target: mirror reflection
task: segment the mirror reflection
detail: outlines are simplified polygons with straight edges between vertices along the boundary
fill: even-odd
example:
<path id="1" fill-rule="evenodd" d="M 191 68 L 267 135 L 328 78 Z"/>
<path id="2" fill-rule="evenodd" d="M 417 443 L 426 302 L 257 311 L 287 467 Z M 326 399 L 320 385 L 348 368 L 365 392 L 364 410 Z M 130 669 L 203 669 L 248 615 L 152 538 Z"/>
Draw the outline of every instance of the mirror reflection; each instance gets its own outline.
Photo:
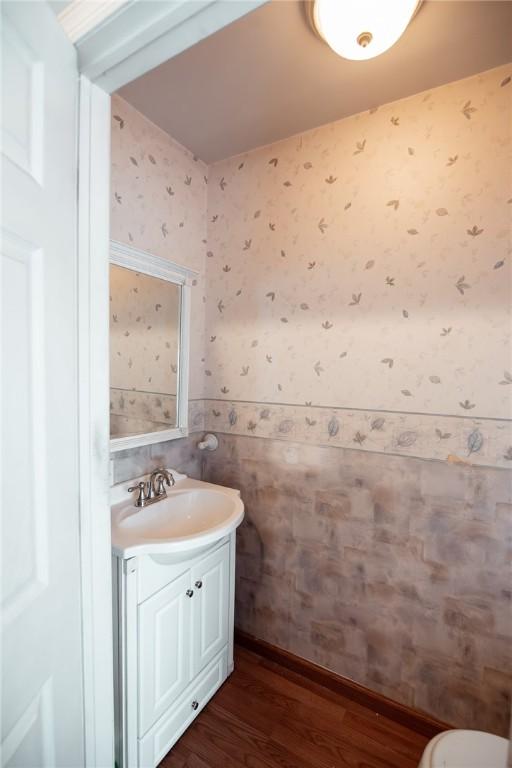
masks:
<path id="1" fill-rule="evenodd" d="M 118 438 L 171 429 L 177 426 L 177 408 L 181 286 L 168 281 L 112 264 L 110 271 L 110 438 Z"/>

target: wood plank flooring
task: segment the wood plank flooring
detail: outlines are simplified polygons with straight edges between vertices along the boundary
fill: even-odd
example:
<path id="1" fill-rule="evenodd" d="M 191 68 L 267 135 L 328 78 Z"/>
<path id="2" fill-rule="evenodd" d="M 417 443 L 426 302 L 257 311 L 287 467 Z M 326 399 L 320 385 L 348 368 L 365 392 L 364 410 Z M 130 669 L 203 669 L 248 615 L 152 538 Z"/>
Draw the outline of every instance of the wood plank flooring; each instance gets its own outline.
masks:
<path id="1" fill-rule="evenodd" d="M 235 671 L 161 763 L 159 768 L 416 768 L 428 738 L 374 712 L 249 651 L 238 647 L 235 653 Z"/>

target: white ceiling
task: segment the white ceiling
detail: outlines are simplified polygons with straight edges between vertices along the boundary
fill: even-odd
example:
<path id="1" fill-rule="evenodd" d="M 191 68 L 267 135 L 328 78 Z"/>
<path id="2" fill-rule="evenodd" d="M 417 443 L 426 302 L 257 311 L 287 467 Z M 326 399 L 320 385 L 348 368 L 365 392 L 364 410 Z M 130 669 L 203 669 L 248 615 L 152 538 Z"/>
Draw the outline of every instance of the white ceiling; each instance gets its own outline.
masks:
<path id="1" fill-rule="evenodd" d="M 119 90 L 120 95 L 160 127 L 206 162 L 211 163 L 391 101 L 512 61 L 512 0 L 432 0 L 425 2 L 404 35 L 392 49 L 371 61 L 353 62 L 338 57 L 314 34 L 308 23 L 303 2 L 296 0 L 273 0 Z"/>

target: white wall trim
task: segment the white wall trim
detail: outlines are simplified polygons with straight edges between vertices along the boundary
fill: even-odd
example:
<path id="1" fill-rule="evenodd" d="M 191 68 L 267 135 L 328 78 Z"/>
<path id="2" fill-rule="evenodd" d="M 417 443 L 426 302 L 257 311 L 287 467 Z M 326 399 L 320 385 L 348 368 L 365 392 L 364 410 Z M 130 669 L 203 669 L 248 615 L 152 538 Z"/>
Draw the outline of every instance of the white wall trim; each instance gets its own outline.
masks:
<path id="1" fill-rule="evenodd" d="M 132 0 L 95 0 L 95 2 L 84 2 L 84 0 L 73 0 L 73 2 L 62 10 L 58 15 L 58 20 L 70 41 L 74 43 L 83 38 L 93 29 L 99 25 L 115 12 Z"/>
<path id="2" fill-rule="evenodd" d="M 262 5 L 269 0 L 171 0 L 163 0 L 159 2 L 146 2 L 142 0 L 130 0 L 126 5 L 106 19 L 95 29 L 77 42 L 80 70 L 92 81 L 111 93 L 208 36 Z"/>
<path id="3" fill-rule="evenodd" d="M 160 278 L 181 285 L 189 284 L 191 280 L 199 274 L 196 270 L 180 265 L 168 259 L 157 256 L 147 251 L 142 250 L 118 241 L 110 240 L 110 262 L 119 266 L 134 270 L 151 276 Z"/>
<path id="4" fill-rule="evenodd" d="M 160 2 L 128 0 L 77 40 L 80 72 L 79 199 L 78 264 L 79 344 L 80 538 L 85 731 L 85 768 L 106 768 L 114 765 L 113 659 L 111 569 L 109 399 L 109 309 L 110 109 L 109 93 L 263 4 L 267 0 L 194 0 L 167 0 Z M 180 369 L 180 388 L 188 378 L 188 338 L 187 334 L 180 338 L 184 361 Z M 183 289 L 183 326 L 187 325 L 190 312 L 189 275 Z M 179 407 L 179 422 L 186 430 L 188 416 L 182 398 Z"/>
<path id="5" fill-rule="evenodd" d="M 80 470 L 80 526 L 85 745 L 86 767 L 93 768 L 112 766 L 114 746 L 112 605 L 111 592 L 111 532 L 109 486 L 109 358 L 108 335 L 109 299 L 108 291 L 110 154 L 110 96 L 82 76 L 80 80 L 79 153 L 78 306 L 79 318 L 79 430 Z"/>
<path id="6" fill-rule="evenodd" d="M 114 454 L 124 450 L 141 447 L 147 445 L 151 445 L 176 439 L 188 436 L 188 428 L 186 423 L 182 426 L 176 427 L 171 429 L 132 435 L 126 437 L 114 438 L 110 440 L 110 453 Z"/>

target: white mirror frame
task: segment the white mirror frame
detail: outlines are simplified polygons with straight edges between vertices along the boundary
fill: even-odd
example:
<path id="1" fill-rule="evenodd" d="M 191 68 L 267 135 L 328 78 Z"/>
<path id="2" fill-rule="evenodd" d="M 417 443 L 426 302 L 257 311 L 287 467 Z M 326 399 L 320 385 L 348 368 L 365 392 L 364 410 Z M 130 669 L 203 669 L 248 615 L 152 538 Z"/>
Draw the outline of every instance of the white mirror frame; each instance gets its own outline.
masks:
<path id="1" fill-rule="evenodd" d="M 177 386 L 176 409 L 177 422 L 176 427 L 170 429 L 110 439 L 110 452 L 114 453 L 123 450 L 162 442 L 188 436 L 188 394 L 189 372 L 190 320 L 190 289 L 193 278 L 197 277 L 197 272 L 168 260 L 117 241 L 110 240 L 110 264 L 125 268 L 170 282 L 181 287 L 179 327 L 178 377 Z"/>

